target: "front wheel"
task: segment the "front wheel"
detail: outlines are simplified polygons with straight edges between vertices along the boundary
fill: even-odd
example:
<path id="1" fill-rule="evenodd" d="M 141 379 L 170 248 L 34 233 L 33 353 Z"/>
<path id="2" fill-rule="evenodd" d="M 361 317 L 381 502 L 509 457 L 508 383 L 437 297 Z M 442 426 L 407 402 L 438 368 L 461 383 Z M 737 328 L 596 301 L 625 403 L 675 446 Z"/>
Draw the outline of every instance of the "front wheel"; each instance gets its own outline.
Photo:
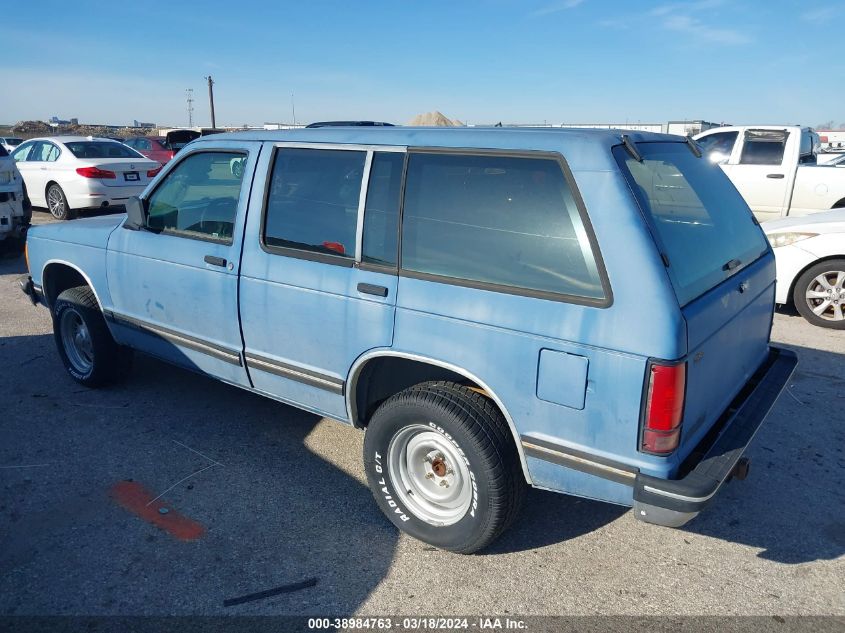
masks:
<path id="1" fill-rule="evenodd" d="M 845 329 L 845 259 L 831 259 L 819 263 L 812 266 L 801 275 L 796 282 L 793 293 L 794 304 L 799 313 L 810 323 L 822 327 L 837 329 Z"/>
<path id="2" fill-rule="evenodd" d="M 386 400 L 374 414 L 366 431 L 364 443 L 364 459 L 369 485 L 380 508 L 399 529 L 420 540 L 440 548 L 460 553 L 473 553 L 489 545 L 509 526 L 517 514 L 524 495 L 525 485 L 518 453 L 508 426 L 501 413 L 488 398 L 464 386 L 448 382 L 426 382 L 403 391 Z"/>
<path id="3" fill-rule="evenodd" d="M 63 191 L 59 185 L 54 183 L 49 186 L 46 193 L 48 208 L 51 214 L 58 220 L 66 220 L 73 219 L 75 215 L 74 211 L 70 209 L 67 199 Z"/>
<path id="4" fill-rule="evenodd" d="M 86 286 L 67 289 L 59 295 L 53 308 L 53 318 L 54 336 L 60 357 L 67 371 L 74 380 L 87 387 L 98 387 L 118 381 L 125 377 L 131 365 L 132 351 L 116 343 L 110 333 L 92 290 Z"/>

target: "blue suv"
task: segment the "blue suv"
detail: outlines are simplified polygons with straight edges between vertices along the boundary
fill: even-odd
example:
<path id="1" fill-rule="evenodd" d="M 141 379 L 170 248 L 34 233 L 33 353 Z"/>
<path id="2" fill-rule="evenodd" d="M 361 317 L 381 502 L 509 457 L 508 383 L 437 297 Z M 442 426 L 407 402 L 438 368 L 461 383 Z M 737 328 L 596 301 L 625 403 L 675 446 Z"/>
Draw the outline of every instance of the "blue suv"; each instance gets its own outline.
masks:
<path id="1" fill-rule="evenodd" d="M 795 354 L 769 346 L 774 301 L 775 261 L 765 235 L 727 177 L 684 137 L 607 130 L 364 128 L 329 127 L 305 130 L 224 134 L 201 138 L 187 146 L 127 208 L 127 214 L 36 227 L 29 232 L 26 294 L 51 309 L 58 351 L 69 375 L 84 386 L 99 387 L 126 376 L 134 349 L 228 383 L 365 430 L 364 466 L 376 503 L 399 529 L 440 548 L 469 554 L 490 544 L 515 518 L 527 485 L 633 507 L 638 519 L 669 526 L 681 526 L 705 507 L 727 479 L 744 476 L 748 466 L 742 455 L 796 366 Z"/>

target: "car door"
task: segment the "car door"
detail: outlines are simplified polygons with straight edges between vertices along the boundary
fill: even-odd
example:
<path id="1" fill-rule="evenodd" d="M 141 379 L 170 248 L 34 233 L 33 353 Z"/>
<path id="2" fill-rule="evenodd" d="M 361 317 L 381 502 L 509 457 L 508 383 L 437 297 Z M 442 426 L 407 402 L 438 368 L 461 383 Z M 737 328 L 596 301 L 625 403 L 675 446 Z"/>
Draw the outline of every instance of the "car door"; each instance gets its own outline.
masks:
<path id="1" fill-rule="evenodd" d="M 763 221 L 780 217 L 788 204 L 788 198 L 794 181 L 795 167 L 787 157 L 797 155 L 790 146 L 796 141 L 788 130 L 750 129 L 744 132 L 741 142 L 729 164 L 723 166 L 725 171 L 759 220 Z"/>
<path id="2" fill-rule="evenodd" d="M 256 142 L 220 141 L 212 145 L 206 144 L 184 154 L 144 196 L 143 203 L 147 211 L 146 227 L 139 231 L 120 226 L 110 237 L 107 258 L 108 283 L 113 303 L 113 314 L 109 315 L 118 341 L 184 366 L 238 385 L 250 386 L 243 361 L 237 298 L 241 243 L 253 172 L 262 145 Z M 243 160 L 247 166 L 236 174 L 231 169 L 231 160 Z"/>
<path id="3" fill-rule="evenodd" d="M 397 287 L 398 213 L 405 148 L 278 143 L 263 156 L 259 173 L 267 173 L 264 199 L 254 198 L 249 216 L 240 283 L 241 313 L 246 362 L 256 390 L 332 418 L 346 420 L 345 381 L 355 359 L 371 348 L 391 346 Z"/>
<path id="4" fill-rule="evenodd" d="M 35 151 L 40 142 L 36 141 L 30 141 L 22 144 L 11 154 L 25 184 L 28 196 L 33 205 L 38 206 L 46 206 L 46 199 L 44 187 L 38 187 L 36 183 L 40 182 L 40 171 L 38 162 L 34 161 Z"/>

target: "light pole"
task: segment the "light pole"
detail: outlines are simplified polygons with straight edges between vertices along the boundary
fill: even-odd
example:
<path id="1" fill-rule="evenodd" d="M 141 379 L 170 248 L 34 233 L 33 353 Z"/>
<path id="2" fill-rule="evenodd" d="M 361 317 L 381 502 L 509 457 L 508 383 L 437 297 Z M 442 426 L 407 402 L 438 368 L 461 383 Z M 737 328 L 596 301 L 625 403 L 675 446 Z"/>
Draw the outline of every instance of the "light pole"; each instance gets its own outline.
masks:
<path id="1" fill-rule="evenodd" d="M 208 89 L 210 109 L 211 119 L 211 125 L 212 129 L 216 129 L 216 123 L 215 116 L 214 103 L 213 88 L 214 82 L 211 76 L 204 77 L 208 83 Z"/>

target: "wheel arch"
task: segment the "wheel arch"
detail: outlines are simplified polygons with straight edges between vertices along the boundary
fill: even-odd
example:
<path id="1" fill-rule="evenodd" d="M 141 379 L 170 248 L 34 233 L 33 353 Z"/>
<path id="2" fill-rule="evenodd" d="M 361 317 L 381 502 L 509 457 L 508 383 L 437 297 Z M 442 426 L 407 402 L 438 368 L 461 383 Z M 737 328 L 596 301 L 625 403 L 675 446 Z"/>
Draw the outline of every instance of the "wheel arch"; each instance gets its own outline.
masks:
<path id="1" fill-rule="evenodd" d="M 69 288 L 81 285 L 86 285 L 91 288 L 100 310 L 103 311 L 103 305 L 96 288 L 88 275 L 75 265 L 64 260 L 56 259 L 49 259 L 42 268 L 41 284 L 48 307 L 52 308 L 56 299 L 61 292 Z"/>
<path id="2" fill-rule="evenodd" d="M 834 203 L 834 205 L 830 208 L 833 209 L 841 208 L 845 207 L 845 198 L 843 198 Z"/>
<path id="3" fill-rule="evenodd" d="M 845 253 L 840 254 L 830 255 L 815 260 L 811 262 L 798 271 L 791 280 L 787 296 L 789 303 L 794 306 L 794 292 L 797 282 L 810 268 L 826 261 L 838 259 L 845 259 Z"/>
<path id="4" fill-rule="evenodd" d="M 385 399 L 376 397 L 369 397 L 368 382 L 379 362 L 394 361 L 416 365 L 416 370 L 411 370 L 408 375 L 414 384 L 433 378 L 431 374 L 440 379 L 467 381 L 475 388 L 491 399 L 506 420 L 516 448 L 525 480 L 529 485 L 533 484 L 528 468 L 525 454 L 513 419 L 499 396 L 481 379 L 470 371 L 448 362 L 416 354 L 391 350 L 371 350 L 358 358 L 350 369 L 345 391 L 346 408 L 350 423 L 357 428 L 366 428 L 369 412 L 365 409 Z M 390 393 L 385 392 L 386 398 L 413 384 L 405 384 L 400 377 L 398 381 L 399 388 L 389 389 Z"/>

